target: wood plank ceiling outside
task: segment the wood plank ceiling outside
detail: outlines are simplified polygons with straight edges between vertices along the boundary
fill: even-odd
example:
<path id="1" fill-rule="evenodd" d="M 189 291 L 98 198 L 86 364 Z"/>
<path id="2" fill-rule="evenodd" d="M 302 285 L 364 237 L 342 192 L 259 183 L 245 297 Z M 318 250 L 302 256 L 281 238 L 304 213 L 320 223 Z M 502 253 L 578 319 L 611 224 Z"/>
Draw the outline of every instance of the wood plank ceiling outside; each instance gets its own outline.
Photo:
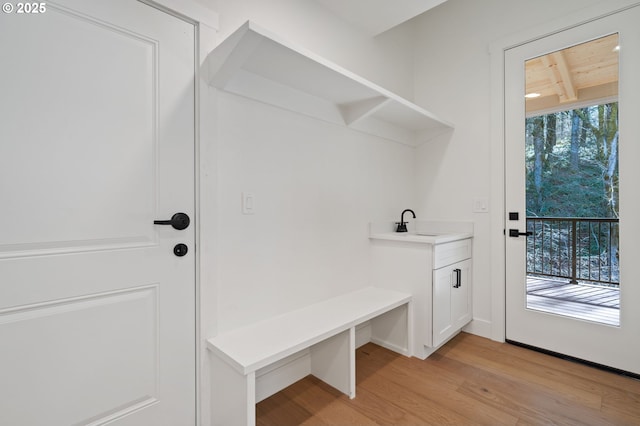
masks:
<path id="1" fill-rule="evenodd" d="M 527 115 L 571 109 L 601 101 L 609 102 L 617 99 L 618 91 L 618 34 L 614 34 L 594 40 L 528 60 L 525 64 L 526 94 L 539 93 L 539 97 L 526 99 L 526 105 Z"/>

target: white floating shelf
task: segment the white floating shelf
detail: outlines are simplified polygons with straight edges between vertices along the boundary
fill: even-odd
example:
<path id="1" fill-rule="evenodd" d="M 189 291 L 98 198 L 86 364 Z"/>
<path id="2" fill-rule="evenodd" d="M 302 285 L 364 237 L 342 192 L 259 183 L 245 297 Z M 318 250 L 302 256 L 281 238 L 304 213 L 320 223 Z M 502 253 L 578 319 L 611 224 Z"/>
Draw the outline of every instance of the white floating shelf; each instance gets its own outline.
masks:
<path id="1" fill-rule="evenodd" d="M 222 90 L 326 121 L 347 126 L 354 129 L 412 146 L 416 146 L 452 129 L 453 125 L 442 120 L 420 107 L 313 53 L 292 44 L 248 21 L 213 50 L 207 58 L 210 85 Z"/>

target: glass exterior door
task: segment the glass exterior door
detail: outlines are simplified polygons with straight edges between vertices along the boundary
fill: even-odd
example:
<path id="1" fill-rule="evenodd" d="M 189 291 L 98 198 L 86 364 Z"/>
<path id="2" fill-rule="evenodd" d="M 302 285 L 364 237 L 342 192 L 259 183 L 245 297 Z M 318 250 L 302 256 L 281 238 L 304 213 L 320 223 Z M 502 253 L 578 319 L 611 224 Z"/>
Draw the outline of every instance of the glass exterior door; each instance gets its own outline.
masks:
<path id="1" fill-rule="evenodd" d="M 505 51 L 505 193 L 506 337 L 510 340 L 612 367 L 640 374 L 640 310 L 634 308 L 640 301 L 640 272 L 629 267 L 640 254 L 637 242 L 640 230 L 635 218 L 640 217 L 640 203 L 634 183 L 640 181 L 640 168 L 635 163 L 640 156 L 640 99 L 635 94 L 640 93 L 637 70 L 640 65 L 640 28 L 635 24 L 640 18 L 640 7 L 635 7 L 541 38 Z"/>

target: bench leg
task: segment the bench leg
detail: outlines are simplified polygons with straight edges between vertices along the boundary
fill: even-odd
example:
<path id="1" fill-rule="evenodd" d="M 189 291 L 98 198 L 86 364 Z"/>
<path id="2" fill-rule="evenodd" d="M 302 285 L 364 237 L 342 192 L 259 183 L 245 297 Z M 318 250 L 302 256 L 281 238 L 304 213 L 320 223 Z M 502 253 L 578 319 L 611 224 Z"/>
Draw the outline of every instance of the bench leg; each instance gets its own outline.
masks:
<path id="1" fill-rule="evenodd" d="M 311 373 L 318 378 L 347 395 L 351 398 L 355 398 L 355 328 L 353 327 L 345 331 L 319 343 L 311 347 Z"/>
<path id="2" fill-rule="evenodd" d="M 255 426 L 256 416 L 255 405 L 256 407 L 255 371 L 243 376 L 224 361 L 214 354 L 210 354 L 211 380 L 212 387 L 211 392 L 211 424 L 217 426 Z"/>

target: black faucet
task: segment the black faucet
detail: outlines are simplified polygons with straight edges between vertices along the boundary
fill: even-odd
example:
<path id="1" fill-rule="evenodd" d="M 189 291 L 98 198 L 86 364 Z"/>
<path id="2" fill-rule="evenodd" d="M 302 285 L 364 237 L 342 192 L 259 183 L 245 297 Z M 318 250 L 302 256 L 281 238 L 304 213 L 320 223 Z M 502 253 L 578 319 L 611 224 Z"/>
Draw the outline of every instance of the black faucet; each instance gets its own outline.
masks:
<path id="1" fill-rule="evenodd" d="M 400 222 L 396 222 L 397 227 L 396 232 L 407 232 L 406 222 L 404 220 L 404 215 L 406 212 L 410 212 L 415 220 L 416 216 L 412 209 L 406 209 L 402 212 L 401 216 L 401 220 Z"/>

